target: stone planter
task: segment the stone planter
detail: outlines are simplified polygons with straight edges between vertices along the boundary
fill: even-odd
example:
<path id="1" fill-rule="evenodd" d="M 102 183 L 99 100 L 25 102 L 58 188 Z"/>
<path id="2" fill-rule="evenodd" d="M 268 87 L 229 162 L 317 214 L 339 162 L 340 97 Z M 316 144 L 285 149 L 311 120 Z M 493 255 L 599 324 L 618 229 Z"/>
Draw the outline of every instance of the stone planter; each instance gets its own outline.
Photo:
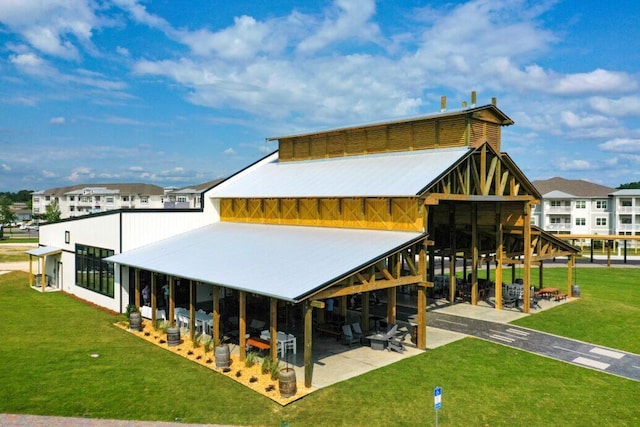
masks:
<path id="1" fill-rule="evenodd" d="M 230 352 L 228 344 L 222 344 L 215 347 L 215 356 L 216 368 L 222 369 L 230 367 Z"/>
<path id="2" fill-rule="evenodd" d="M 292 368 L 282 368 L 279 373 L 279 389 L 281 397 L 287 398 L 295 395 L 297 391 L 297 386 L 295 370 Z"/>

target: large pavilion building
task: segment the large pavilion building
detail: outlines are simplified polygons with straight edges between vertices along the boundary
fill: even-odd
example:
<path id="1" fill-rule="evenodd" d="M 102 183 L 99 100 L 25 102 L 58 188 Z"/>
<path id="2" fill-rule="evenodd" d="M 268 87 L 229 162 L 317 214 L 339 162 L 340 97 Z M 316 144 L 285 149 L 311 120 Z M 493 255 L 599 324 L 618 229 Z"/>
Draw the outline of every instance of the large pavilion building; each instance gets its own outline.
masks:
<path id="1" fill-rule="evenodd" d="M 311 386 L 313 326 L 322 321 L 324 301 L 335 300 L 341 317 L 346 314 L 348 297 L 358 294 L 362 300 L 361 319 L 364 330 L 369 330 L 369 295 L 384 292 L 387 323 L 395 323 L 397 293 L 409 293 L 416 303 L 414 344 L 420 349 L 426 349 L 427 296 L 436 276 L 448 278 L 447 297 L 452 304 L 459 300 L 461 283 L 465 284 L 466 303 L 477 304 L 486 286 L 492 287 L 497 309 L 502 309 L 502 284 L 516 281 L 513 273 L 505 280 L 507 267 L 521 266 L 525 302 L 531 298 L 531 266 L 539 266 L 539 286 L 543 281 L 543 261 L 558 257 L 568 258 L 567 293 L 571 293 L 571 268 L 578 249 L 531 225 L 531 209 L 542 197 L 508 155 L 501 151 L 501 128 L 514 122 L 493 104 L 416 118 L 272 138 L 279 150 L 203 192 L 203 207 L 196 209 L 145 212 L 121 210 L 45 225 L 40 230 L 40 247 L 30 253 L 40 259 L 38 269 L 55 287 L 117 312 L 123 312 L 130 303 L 140 305 L 140 289 L 147 284 L 151 286 L 154 321 L 163 284 L 170 290 L 167 309 L 170 320 L 177 303 L 210 305 L 214 318 L 213 337 L 219 340 L 223 323 L 231 316 L 237 319 L 240 357 L 244 359 L 248 320 L 262 315 L 273 335 L 286 321 L 304 325 L 305 385 Z M 495 284 L 479 277 L 485 267 L 495 267 Z M 448 276 L 435 268 L 444 260 L 451 266 Z M 464 280 L 455 277 L 458 260 L 464 264 Z"/>

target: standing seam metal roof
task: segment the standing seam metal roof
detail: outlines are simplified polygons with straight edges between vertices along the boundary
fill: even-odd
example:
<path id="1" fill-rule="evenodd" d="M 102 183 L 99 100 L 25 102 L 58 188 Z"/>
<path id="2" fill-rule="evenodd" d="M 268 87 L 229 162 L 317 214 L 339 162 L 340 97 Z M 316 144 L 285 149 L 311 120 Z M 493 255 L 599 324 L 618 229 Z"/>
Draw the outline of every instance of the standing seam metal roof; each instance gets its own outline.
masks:
<path id="1" fill-rule="evenodd" d="M 108 261 L 192 280 L 215 284 L 290 301 L 298 301 L 344 277 L 349 273 L 365 267 L 390 253 L 408 246 L 424 237 L 424 233 L 255 224 L 219 222 L 120 254 L 109 257 Z"/>
<path id="2" fill-rule="evenodd" d="M 407 197 L 418 195 L 423 188 L 437 178 L 459 159 L 470 152 L 470 147 L 462 147 L 363 155 L 313 160 L 280 162 L 276 159 L 257 166 L 238 179 L 223 183 L 209 192 L 207 196 L 217 198 L 229 198 L 342 197 Z"/>

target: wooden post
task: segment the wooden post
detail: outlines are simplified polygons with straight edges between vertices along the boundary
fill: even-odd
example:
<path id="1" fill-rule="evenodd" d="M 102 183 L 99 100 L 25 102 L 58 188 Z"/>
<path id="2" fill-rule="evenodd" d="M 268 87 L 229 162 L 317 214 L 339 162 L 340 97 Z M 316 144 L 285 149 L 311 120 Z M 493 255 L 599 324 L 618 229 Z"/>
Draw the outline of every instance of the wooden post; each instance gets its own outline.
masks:
<path id="1" fill-rule="evenodd" d="M 278 359 L 277 344 L 277 309 L 278 299 L 271 297 L 270 300 L 270 336 L 271 346 L 270 350 L 271 358 L 274 362 Z"/>
<path id="2" fill-rule="evenodd" d="M 427 259 L 425 247 L 421 246 L 419 257 L 419 267 L 418 265 L 419 274 L 423 282 L 419 284 L 418 288 L 417 303 L 417 335 L 416 344 L 418 349 L 425 350 L 426 348 L 426 333 L 427 309 L 425 288 L 427 271 L 426 265 Z"/>
<path id="3" fill-rule="evenodd" d="M 134 301 L 135 305 L 139 310 L 140 306 L 140 269 L 135 267 L 134 272 L 134 284 L 135 288 L 134 293 Z"/>
<path id="4" fill-rule="evenodd" d="M 449 283 L 449 302 L 453 304 L 455 301 L 456 289 L 457 285 L 456 274 L 456 256 L 457 250 L 456 237 L 455 214 L 455 204 L 451 203 L 449 207 L 449 212 L 450 250 Z"/>
<path id="5" fill-rule="evenodd" d="M 396 287 L 391 287 L 387 289 L 387 319 L 390 324 L 396 324 L 396 307 L 397 303 L 396 294 Z"/>
<path id="6" fill-rule="evenodd" d="M 33 267 L 32 260 L 33 262 L 33 257 L 30 253 L 29 255 L 29 284 L 30 286 L 34 286 L 34 280 Z"/>
<path id="7" fill-rule="evenodd" d="M 42 291 L 44 294 L 46 287 L 46 255 L 44 255 L 41 259 L 41 283 Z"/>
<path id="8" fill-rule="evenodd" d="M 213 289 L 213 311 L 212 315 L 213 317 L 212 338 L 214 345 L 218 345 L 220 342 L 220 287 L 214 284 Z"/>
<path id="9" fill-rule="evenodd" d="M 479 249 L 478 245 L 477 208 L 477 204 L 473 203 L 471 206 L 471 247 L 472 262 L 471 269 L 472 267 L 471 302 L 472 305 L 477 305 L 478 291 L 478 261 Z"/>
<path id="10" fill-rule="evenodd" d="M 246 358 L 246 295 L 245 291 L 239 291 L 239 353 L 239 357 L 240 361 L 244 361 Z"/>
<path id="11" fill-rule="evenodd" d="M 362 317 L 362 322 L 365 328 L 365 331 L 368 331 L 370 326 L 369 322 L 370 310 L 369 303 L 370 299 L 369 296 L 369 292 L 364 292 L 362 295 L 362 311 L 361 309 Z"/>
<path id="12" fill-rule="evenodd" d="M 152 313 L 151 314 L 151 318 L 152 324 L 154 328 L 156 327 L 157 317 L 157 307 L 156 284 L 156 273 L 150 271 L 151 281 L 151 309 Z M 165 310 L 165 317 L 166 315 L 166 308 Z"/>
<path id="13" fill-rule="evenodd" d="M 190 337 L 192 341 L 195 339 L 195 315 L 196 311 L 195 306 L 195 287 L 193 281 L 189 279 L 189 309 L 190 317 L 189 321 Z"/>
<path id="14" fill-rule="evenodd" d="M 607 242 L 606 240 L 607 250 L 607 266 L 610 267 L 611 267 L 611 248 L 613 244 L 613 242 L 612 240 L 608 240 Z"/>
<path id="15" fill-rule="evenodd" d="M 530 222 L 531 205 L 527 202 L 525 202 L 524 211 L 523 226 L 524 248 L 524 267 L 523 276 L 524 290 L 523 313 L 530 313 L 530 276 L 532 252 L 531 241 L 531 220 Z"/>
<path id="16" fill-rule="evenodd" d="M 304 355 L 305 377 L 305 387 L 310 388 L 312 385 L 313 368 L 312 349 L 312 335 L 313 313 L 313 308 L 309 302 L 305 300 L 304 307 Z"/>
<path id="17" fill-rule="evenodd" d="M 575 267 L 575 259 L 573 255 L 569 255 L 568 257 L 567 264 L 567 272 L 568 270 L 567 283 L 568 289 L 567 293 L 569 297 L 573 297 L 573 290 L 572 283 L 573 275 L 573 271 Z"/>
<path id="18" fill-rule="evenodd" d="M 502 308 L 502 293 L 503 271 L 503 255 L 504 251 L 503 238 L 503 226 L 500 206 L 498 206 L 498 211 L 496 215 L 496 240 L 497 244 L 496 253 L 496 262 L 495 285 L 495 308 L 501 310 Z"/>
<path id="19" fill-rule="evenodd" d="M 348 301 L 347 296 L 342 296 L 339 298 L 339 302 L 340 316 L 345 319 L 347 318 L 347 307 Z"/>
<path id="20" fill-rule="evenodd" d="M 173 276 L 169 276 L 169 303 L 168 312 L 169 320 L 171 327 L 175 327 L 175 305 L 174 301 L 175 289 L 174 290 L 175 285 Z"/>
<path id="21" fill-rule="evenodd" d="M 544 261 L 542 260 L 540 260 L 539 265 L 539 289 L 544 287 L 543 280 L 543 269 Z"/>

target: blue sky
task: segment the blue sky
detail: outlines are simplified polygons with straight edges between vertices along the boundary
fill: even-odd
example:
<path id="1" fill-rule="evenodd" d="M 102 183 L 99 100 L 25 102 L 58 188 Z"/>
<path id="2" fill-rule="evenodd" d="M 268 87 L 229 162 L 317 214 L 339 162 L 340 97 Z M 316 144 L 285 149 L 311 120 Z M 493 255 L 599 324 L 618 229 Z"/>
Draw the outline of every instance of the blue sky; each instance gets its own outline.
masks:
<path id="1" fill-rule="evenodd" d="M 82 183 L 145 182 L 169 187 L 195 184 L 230 175 L 277 148 L 265 138 L 300 132 L 428 114 L 440 111 L 440 95 L 447 95 L 449 109 L 458 108 L 476 90 L 480 106 L 497 97 L 499 108 L 516 122 L 503 130 L 502 150 L 508 153 L 531 180 L 560 176 L 614 186 L 640 179 L 640 4 L 635 0 L 608 2 L 586 0 L 552 1 L 486 0 L 459 2 L 381 0 L 282 1 L 0 0 L 0 191 L 36 190 Z"/>

